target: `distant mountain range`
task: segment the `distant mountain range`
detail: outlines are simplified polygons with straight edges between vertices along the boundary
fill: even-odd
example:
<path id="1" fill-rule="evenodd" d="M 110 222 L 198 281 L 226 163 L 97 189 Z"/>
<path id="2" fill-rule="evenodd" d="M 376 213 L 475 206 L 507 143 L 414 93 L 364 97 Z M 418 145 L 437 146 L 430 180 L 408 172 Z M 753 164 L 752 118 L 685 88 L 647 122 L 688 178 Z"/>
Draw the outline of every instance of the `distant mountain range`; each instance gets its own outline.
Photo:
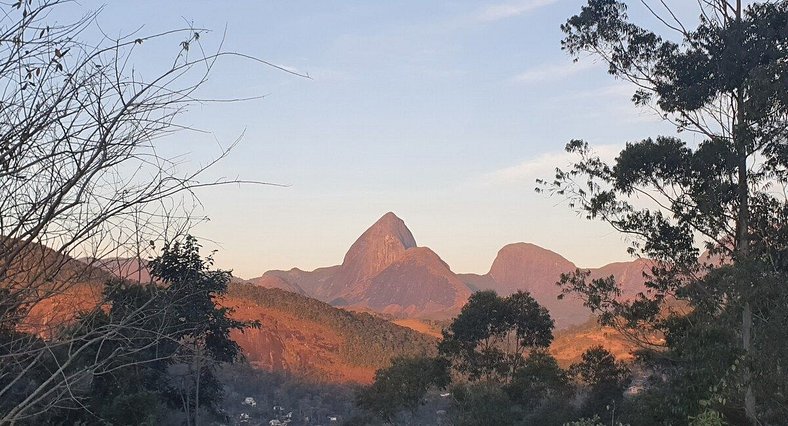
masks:
<path id="1" fill-rule="evenodd" d="M 455 274 L 437 254 L 427 247 L 419 247 L 404 221 L 389 211 L 362 234 L 349 249 L 341 265 L 305 271 L 295 268 L 288 271 L 274 270 L 247 281 L 259 286 L 281 289 L 312 297 L 338 307 L 389 314 L 399 318 L 445 319 L 455 316 L 474 291 L 491 289 L 502 295 L 508 295 L 520 290 L 528 291 L 541 304 L 549 309 L 559 329 L 587 322 L 591 313 L 580 301 L 570 296 L 559 301 L 560 288 L 556 284 L 561 274 L 577 270 L 576 265 L 558 254 L 530 243 L 516 243 L 507 245 L 500 250 L 487 274 Z M 623 298 L 631 297 L 644 290 L 643 272 L 650 268 L 651 261 L 638 259 L 630 262 L 613 263 L 590 271 L 592 278 L 614 276 L 623 288 Z"/>
<path id="2" fill-rule="evenodd" d="M 235 318 L 260 321 L 262 328 L 234 334 L 250 362 L 261 368 L 336 382 L 370 382 L 376 369 L 387 365 L 392 356 L 434 352 L 441 324 L 456 314 L 475 290 L 492 289 L 505 296 L 519 290 L 528 291 L 551 312 L 559 329 L 586 324 L 558 333 L 554 350 L 563 363 L 571 362 L 590 344 L 598 342 L 617 344 L 619 354 L 626 354 L 630 347 L 619 343 L 612 333 L 589 323 L 590 312 L 574 299 L 557 300 L 559 289 L 555 284 L 561 273 L 575 270 L 575 265 L 560 255 L 532 244 L 516 243 L 502 247 L 487 274 L 455 274 L 439 256 L 427 247 L 419 247 L 405 223 L 393 213 L 387 213 L 365 231 L 349 249 L 341 265 L 304 271 L 295 268 L 287 271 L 269 271 L 252 280 L 235 279 L 221 304 L 235 308 Z M 20 263 L 20 272 L 56 282 L 66 279 L 81 282 L 61 295 L 48 299 L 30 313 L 28 328 L 45 335 L 81 310 L 89 309 L 97 303 L 104 283 L 112 275 L 135 281 L 150 281 L 146 262 L 127 259 L 62 259 L 48 248 L 34 245 Z M 645 259 L 614 264 L 591 270 L 592 277 L 615 276 L 623 285 L 625 298 L 643 290 L 643 272 L 651 264 Z M 42 264 L 61 264 L 55 272 L 40 268 Z"/>

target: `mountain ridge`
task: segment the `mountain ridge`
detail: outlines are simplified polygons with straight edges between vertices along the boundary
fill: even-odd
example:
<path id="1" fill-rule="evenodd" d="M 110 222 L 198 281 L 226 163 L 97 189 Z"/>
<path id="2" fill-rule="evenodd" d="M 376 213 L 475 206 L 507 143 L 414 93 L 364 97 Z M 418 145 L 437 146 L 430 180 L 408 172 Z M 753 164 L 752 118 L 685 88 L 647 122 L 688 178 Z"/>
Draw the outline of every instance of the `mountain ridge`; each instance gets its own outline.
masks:
<path id="1" fill-rule="evenodd" d="M 418 246 L 415 239 L 403 220 L 391 212 L 387 212 L 369 227 L 349 248 L 340 265 L 304 271 L 294 268 L 288 271 L 269 271 L 249 281 L 254 283 L 268 274 L 275 274 L 285 281 L 277 286 L 287 290 L 290 284 L 302 289 L 306 295 L 336 306 L 362 311 L 371 311 L 391 315 L 396 318 L 449 319 L 456 315 L 472 292 L 483 290 L 493 290 L 504 296 L 520 291 L 528 291 L 536 300 L 550 311 L 559 329 L 584 323 L 592 314 L 575 296 L 570 295 L 559 300 L 560 289 L 556 284 L 562 274 L 580 269 L 590 271 L 592 279 L 613 275 L 622 284 L 623 296 L 629 298 L 645 290 L 643 273 L 650 269 L 650 260 L 638 259 L 628 262 L 616 262 L 597 268 L 578 268 L 574 263 L 557 253 L 532 243 L 518 242 L 505 245 L 498 252 L 486 274 L 455 273 L 439 255 L 427 247 Z M 270 279 L 264 286 L 272 286 Z"/>

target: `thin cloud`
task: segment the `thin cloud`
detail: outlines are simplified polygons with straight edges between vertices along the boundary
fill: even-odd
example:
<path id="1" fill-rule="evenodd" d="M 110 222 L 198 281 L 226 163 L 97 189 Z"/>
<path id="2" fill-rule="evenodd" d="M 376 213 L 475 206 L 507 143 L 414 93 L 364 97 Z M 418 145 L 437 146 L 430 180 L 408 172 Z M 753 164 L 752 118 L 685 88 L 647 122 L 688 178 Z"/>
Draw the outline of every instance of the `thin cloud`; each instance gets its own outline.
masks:
<path id="1" fill-rule="evenodd" d="M 526 0 L 524 1 L 497 4 L 489 6 L 480 12 L 478 19 L 483 22 L 491 22 L 518 16 L 531 11 L 556 3 L 559 0 Z"/>
<path id="2" fill-rule="evenodd" d="M 559 64 L 542 65 L 525 71 L 513 77 L 512 81 L 519 84 L 531 84 L 538 83 L 550 80 L 557 80 L 581 73 L 587 70 L 598 67 L 599 64 L 588 61 L 583 62 L 571 62 Z"/>
<path id="3" fill-rule="evenodd" d="M 493 171 L 482 176 L 481 183 L 486 186 L 533 185 L 536 178 L 551 178 L 554 174 L 556 168 L 567 168 L 577 159 L 575 155 L 562 151 L 546 152 L 516 165 Z M 623 146 L 611 145 L 592 145 L 592 151 L 604 161 L 612 161 L 621 150 Z"/>
<path id="4" fill-rule="evenodd" d="M 629 82 L 619 82 L 617 83 L 611 84 L 604 86 L 579 91 L 572 93 L 571 97 L 572 99 L 605 97 L 625 99 L 629 100 L 638 88 Z"/>

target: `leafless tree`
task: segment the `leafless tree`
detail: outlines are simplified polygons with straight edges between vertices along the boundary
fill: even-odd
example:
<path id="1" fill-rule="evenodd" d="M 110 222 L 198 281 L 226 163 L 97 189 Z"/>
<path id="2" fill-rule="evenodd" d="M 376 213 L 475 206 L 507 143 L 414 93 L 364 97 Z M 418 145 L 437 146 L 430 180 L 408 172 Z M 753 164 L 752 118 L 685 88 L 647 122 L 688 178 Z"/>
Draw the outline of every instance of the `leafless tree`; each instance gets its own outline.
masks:
<path id="1" fill-rule="evenodd" d="M 163 137 L 189 129 L 176 120 L 192 104 L 206 101 L 197 94 L 220 58 L 234 56 L 289 72 L 270 63 L 219 48 L 206 52 L 201 39 L 208 31 L 190 26 L 150 35 L 136 33 L 116 38 L 105 35 L 97 24 L 98 12 L 91 12 L 72 22 L 59 24 L 60 10 L 79 6 L 67 0 L 22 0 L 0 4 L 0 401 L 15 399 L 14 407 L 0 412 L 0 425 L 28 419 L 52 407 L 81 407 L 79 387 L 84 386 L 95 372 L 117 367 L 112 356 L 96 359 L 76 370 L 71 366 L 88 346 L 83 339 L 53 339 L 79 311 L 101 302 L 94 284 L 109 279 L 99 260 L 111 256 L 143 255 L 155 240 L 185 232 L 194 218 L 195 188 L 241 182 L 237 180 L 202 181 L 199 176 L 229 152 L 235 141 L 207 165 L 191 167 L 184 158 L 163 156 L 156 146 Z M 154 42 L 173 44 L 172 60 L 146 79 L 134 65 L 147 45 Z M 97 344 L 141 325 L 143 308 L 91 335 L 91 344 Z M 48 373 L 35 384 L 24 384 L 30 371 L 42 369 Z M 167 338 L 167 324 L 161 324 L 160 337 Z M 92 33 L 103 34 L 96 40 L 84 40 Z"/>

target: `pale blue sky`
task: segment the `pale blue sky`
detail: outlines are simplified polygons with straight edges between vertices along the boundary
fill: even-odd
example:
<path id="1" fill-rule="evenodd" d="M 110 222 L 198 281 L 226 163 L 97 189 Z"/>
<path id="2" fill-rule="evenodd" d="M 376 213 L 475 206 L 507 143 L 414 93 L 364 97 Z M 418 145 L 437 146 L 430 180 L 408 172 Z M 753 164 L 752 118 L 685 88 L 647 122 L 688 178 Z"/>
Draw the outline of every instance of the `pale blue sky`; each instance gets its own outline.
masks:
<path id="1" fill-rule="evenodd" d="M 166 142 L 188 148 L 194 162 L 205 161 L 216 152 L 215 140 L 227 145 L 244 131 L 242 143 L 209 174 L 290 184 L 287 188 L 245 186 L 208 189 L 199 193 L 210 222 L 198 226 L 196 235 L 218 242 L 217 264 L 243 277 L 258 276 L 268 269 L 297 267 L 308 269 L 340 263 L 346 250 L 364 229 L 389 210 L 403 218 L 420 244 L 435 250 L 457 272 L 486 272 L 499 247 L 515 241 L 529 241 L 558 252 L 584 267 L 627 259 L 622 238 L 603 225 L 586 221 L 552 199 L 533 193 L 535 177 L 550 177 L 554 167 L 568 164 L 561 148 L 572 138 L 585 138 L 609 156 L 625 142 L 673 130 L 649 112 L 635 109 L 628 100 L 632 89 L 608 76 L 604 67 L 587 59 L 574 65 L 560 48 L 560 25 L 585 2 L 573 0 L 516 0 L 507 3 L 456 1 L 132 1 L 108 1 L 99 21 L 114 34 L 131 31 L 144 24 L 144 34 L 181 26 L 185 20 L 216 31 L 203 37 L 207 46 L 215 45 L 226 27 L 225 49 L 246 53 L 313 76 L 307 80 L 239 59 L 220 63 L 202 94 L 206 97 L 268 95 L 262 100 L 233 104 L 209 104 L 193 108 L 181 121 L 211 131 L 213 135 L 179 134 Z M 168 56 L 174 47 L 152 45 L 139 56 L 154 61 Z M 631 15 L 652 25 L 639 2 L 632 1 Z M 692 15 L 693 2 L 674 0 L 680 13 Z M 102 3 L 82 0 L 81 5 L 93 9 Z"/>

